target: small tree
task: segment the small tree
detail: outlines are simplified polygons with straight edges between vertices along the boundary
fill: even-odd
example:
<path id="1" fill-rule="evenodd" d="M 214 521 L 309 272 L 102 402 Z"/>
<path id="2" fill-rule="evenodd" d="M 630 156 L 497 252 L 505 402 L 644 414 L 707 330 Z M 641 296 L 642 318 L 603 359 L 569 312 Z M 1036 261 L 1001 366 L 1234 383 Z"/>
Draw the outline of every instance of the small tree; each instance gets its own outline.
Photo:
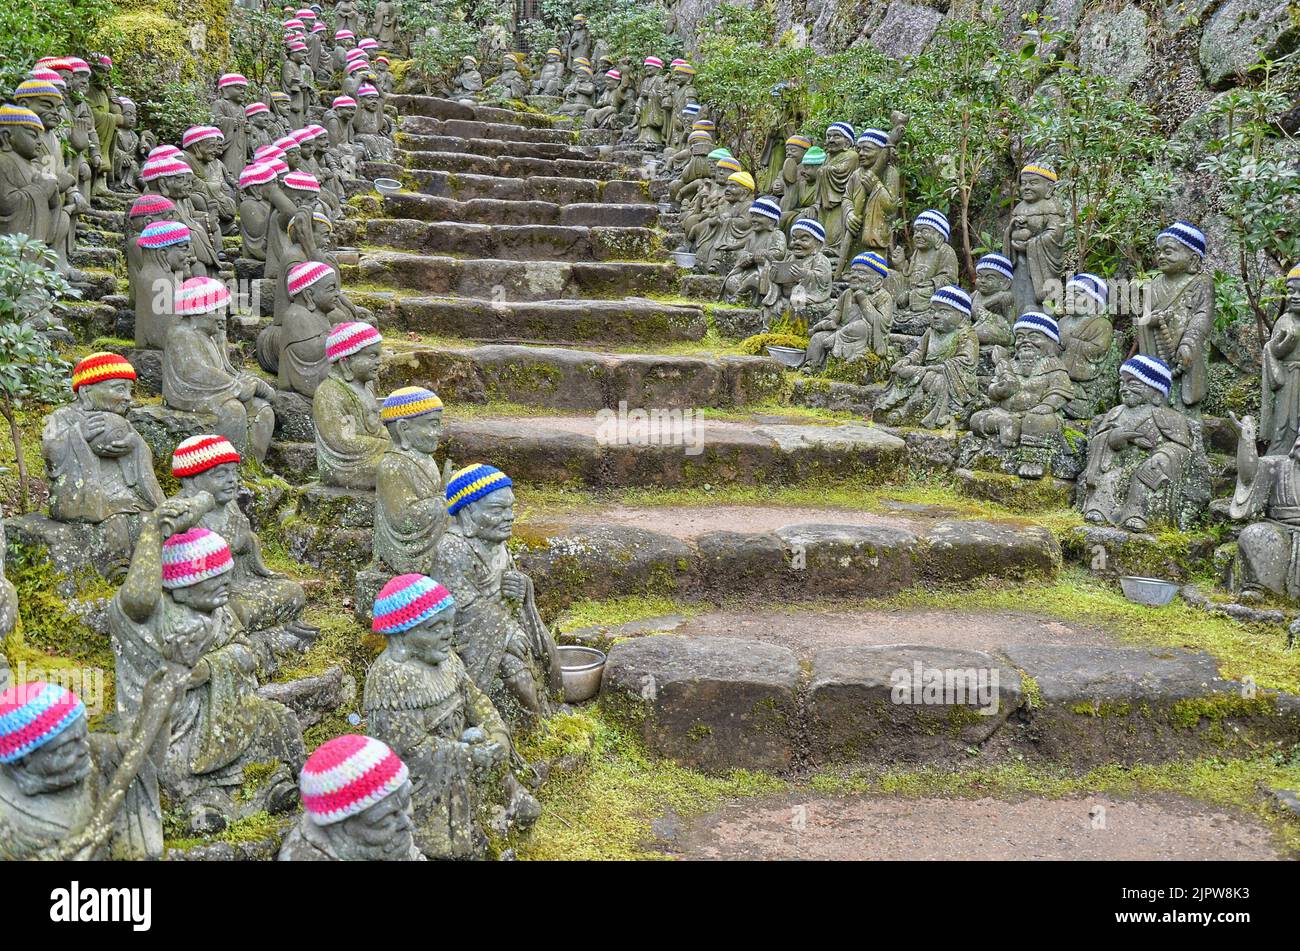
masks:
<path id="1" fill-rule="evenodd" d="M 28 403 L 51 404 L 62 401 L 66 396 L 70 367 L 52 349 L 46 338 L 28 323 L 0 323 L 0 413 L 5 419 L 14 449 L 19 483 L 19 512 L 26 513 L 31 507 L 30 481 L 23 444 L 23 436 L 18 420 L 19 413 Z"/>

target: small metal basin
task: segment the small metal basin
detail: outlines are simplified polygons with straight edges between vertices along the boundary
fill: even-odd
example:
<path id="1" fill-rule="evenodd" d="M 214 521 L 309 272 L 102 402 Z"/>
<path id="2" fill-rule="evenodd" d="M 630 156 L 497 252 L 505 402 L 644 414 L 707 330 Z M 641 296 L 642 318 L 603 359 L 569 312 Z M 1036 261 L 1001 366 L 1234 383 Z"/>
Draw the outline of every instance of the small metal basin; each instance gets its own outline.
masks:
<path id="1" fill-rule="evenodd" d="M 1119 580 L 1124 594 L 1130 601 L 1146 605 L 1159 607 L 1168 605 L 1179 591 L 1179 585 L 1166 580 L 1135 576 L 1124 576 Z"/>
<path id="2" fill-rule="evenodd" d="M 674 251 L 673 256 L 674 260 L 678 267 L 685 269 L 691 269 L 695 267 L 696 263 L 696 254 L 693 252 Z"/>
<path id="3" fill-rule="evenodd" d="M 402 185 L 400 181 L 387 178 L 379 178 L 374 180 L 374 189 L 382 195 L 390 195 L 401 191 Z"/>
<path id="4" fill-rule="evenodd" d="M 798 348 L 770 345 L 766 347 L 768 355 L 787 368 L 796 369 L 803 364 L 806 354 L 805 350 Z"/>
<path id="5" fill-rule="evenodd" d="M 586 701 L 596 696 L 599 691 L 606 661 L 605 653 L 595 648 L 573 645 L 562 645 L 557 648 L 566 703 L 576 703 Z"/>

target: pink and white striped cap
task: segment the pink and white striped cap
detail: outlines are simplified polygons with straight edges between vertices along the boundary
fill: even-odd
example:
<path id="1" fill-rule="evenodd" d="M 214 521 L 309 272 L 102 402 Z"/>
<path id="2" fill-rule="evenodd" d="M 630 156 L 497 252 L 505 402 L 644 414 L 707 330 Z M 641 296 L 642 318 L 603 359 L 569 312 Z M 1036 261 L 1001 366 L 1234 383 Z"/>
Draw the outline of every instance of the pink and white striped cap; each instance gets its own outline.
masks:
<path id="1" fill-rule="evenodd" d="M 305 141 L 315 138 L 307 126 L 293 131 L 289 135 L 300 145 Z"/>
<path id="2" fill-rule="evenodd" d="M 223 574 L 233 569 L 233 558 L 228 545 L 222 537 L 205 528 L 197 526 L 182 533 L 170 536 L 162 545 L 162 586 L 168 590 L 195 585 L 201 581 Z"/>
<path id="3" fill-rule="evenodd" d="M 356 108 L 357 105 L 356 100 L 349 96 L 342 95 L 335 98 L 332 102 L 332 108 L 337 109 L 347 107 Z"/>
<path id="4" fill-rule="evenodd" d="M 65 57 L 65 61 L 70 64 L 73 72 L 78 73 L 83 73 L 87 74 L 92 71 L 88 62 L 78 57 Z"/>
<path id="5" fill-rule="evenodd" d="M 315 176 L 304 172 L 292 172 L 284 177 L 284 186 L 299 191 L 317 193 L 321 192 L 321 186 Z"/>
<path id="6" fill-rule="evenodd" d="M 157 146 L 150 151 L 146 158 L 146 162 L 149 162 L 164 158 L 175 158 L 181 156 L 181 149 L 173 145 L 167 144 Z"/>
<path id="7" fill-rule="evenodd" d="M 605 75 L 610 78 L 617 79 L 621 79 L 621 72 L 616 69 L 611 69 L 607 71 Z"/>
<path id="8" fill-rule="evenodd" d="M 268 144 L 257 149 L 254 153 L 254 161 L 268 161 L 274 159 L 282 159 L 284 155 L 284 151 L 274 144 Z"/>
<path id="9" fill-rule="evenodd" d="M 348 39 L 355 38 L 355 34 L 353 31 L 346 29 L 338 29 L 334 34 L 336 39 Z"/>
<path id="10" fill-rule="evenodd" d="M 332 363 L 357 353 L 370 346 L 379 344 L 383 339 L 377 329 L 370 325 L 362 322 L 347 322 L 336 325 L 328 335 L 326 353 L 328 360 Z"/>
<path id="11" fill-rule="evenodd" d="M 282 26 L 287 31 L 302 30 L 305 26 L 304 22 L 298 18 L 292 18 L 287 20 L 283 21 Z"/>
<path id="12" fill-rule="evenodd" d="M 311 34 L 322 33 L 328 29 L 323 22 L 317 21 L 311 26 Z"/>
<path id="13" fill-rule="evenodd" d="M 380 45 L 377 39 L 368 37 L 361 39 L 358 44 L 359 48 L 366 50 L 371 50 L 378 49 Z"/>
<path id="14" fill-rule="evenodd" d="M 304 129 L 310 136 L 310 138 L 315 139 L 328 135 L 328 130 L 324 127 L 318 124 L 311 124 Z"/>
<path id="15" fill-rule="evenodd" d="M 368 83 L 363 83 L 358 90 L 358 98 L 371 98 L 380 96 L 379 90 L 374 86 Z"/>
<path id="16" fill-rule="evenodd" d="M 41 67 L 37 67 L 32 70 L 30 74 L 31 78 L 39 81 L 52 83 L 60 87 L 66 88 L 66 82 L 60 73 L 52 69 Z"/>
<path id="17" fill-rule="evenodd" d="M 255 102 L 246 105 L 244 109 L 246 117 L 251 117 L 255 115 L 262 114 L 270 112 L 269 106 L 261 102 Z"/>
<path id="18" fill-rule="evenodd" d="M 351 74 L 360 71 L 367 70 L 371 67 L 366 59 L 357 58 L 348 63 L 345 68 L 346 73 Z"/>
<path id="19" fill-rule="evenodd" d="M 365 48 L 359 46 L 347 51 L 345 54 L 345 61 L 350 61 L 359 58 L 367 58 L 367 53 Z"/>
<path id="20" fill-rule="evenodd" d="M 174 203 L 163 195 L 150 195 L 146 194 L 135 199 L 128 212 L 128 218 L 136 218 L 165 213 L 175 209 Z"/>
<path id="21" fill-rule="evenodd" d="M 286 162 L 279 158 L 267 158 L 261 163 L 268 165 L 275 173 L 277 177 L 286 175 L 290 170 Z"/>
<path id="22" fill-rule="evenodd" d="M 222 282 L 213 278 L 203 277 L 192 277 L 183 282 L 175 293 L 174 306 L 175 313 L 180 316 L 194 316 L 219 310 L 230 304 L 231 296 L 228 290 Z"/>
<path id="23" fill-rule="evenodd" d="M 208 125 L 192 126 L 182 135 L 182 146 L 187 149 L 198 142 L 210 139 L 224 140 L 224 135 L 218 127 Z"/>
<path id="24" fill-rule="evenodd" d="M 267 163 L 255 162 L 248 165 L 241 171 L 238 184 L 240 188 L 245 188 L 272 183 L 276 178 L 276 171 Z"/>
<path id="25" fill-rule="evenodd" d="M 288 43 L 287 48 L 289 52 L 307 51 L 307 45 L 301 40 L 295 40 Z"/>
<path id="26" fill-rule="evenodd" d="M 314 20 L 317 18 L 316 12 L 308 8 L 304 8 L 295 12 L 294 17 L 303 21 Z"/>
<path id="27" fill-rule="evenodd" d="M 662 59 L 653 55 L 645 57 L 644 65 L 662 68 L 664 64 Z"/>
<path id="28" fill-rule="evenodd" d="M 300 773 L 299 782 L 304 810 L 309 820 L 317 826 L 329 825 L 359 814 L 400 789 L 409 780 L 408 768 L 397 755 L 382 741 L 359 734 L 344 734 L 328 741 L 316 749 L 306 761 Z"/>
<path id="29" fill-rule="evenodd" d="M 228 73 L 222 75 L 217 82 L 217 88 L 221 89 L 238 86 L 249 86 L 247 78 L 241 74 L 237 73 Z"/>
<path id="30" fill-rule="evenodd" d="M 191 167 L 183 161 L 171 158 L 162 158 L 146 162 L 141 171 L 142 181 L 151 182 L 162 178 L 178 176 L 192 173 Z"/>
<path id="31" fill-rule="evenodd" d="M 299 141 L 291 134 L 276 139 L 272 144 L 283 151 L 287 151 L 299 147 Z"/>
<path id="32" fill-rule="evenodd" d="M 334 269 L 329 265 L 322 262 L 308 261 L 294 265 L 290 268 L 287 277 L 287 288 L 289 293 L 296 296 L 298 293 L 334 273 Z"/>

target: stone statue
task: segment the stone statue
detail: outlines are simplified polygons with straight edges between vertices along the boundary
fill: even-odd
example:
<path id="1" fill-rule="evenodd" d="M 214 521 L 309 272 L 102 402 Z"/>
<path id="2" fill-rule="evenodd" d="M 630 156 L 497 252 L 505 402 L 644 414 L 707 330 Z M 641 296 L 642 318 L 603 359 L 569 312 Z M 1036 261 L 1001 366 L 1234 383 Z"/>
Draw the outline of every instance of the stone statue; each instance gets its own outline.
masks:
<path id="1" fill-rule="evenodd" d="M 93 112 L 87 97 L 90 90 L 91 69 L 88 63 L 78 57 L 69 57 L 51 64 L 56 71 L 67 72 L 70 68 L 70 74 L 67 78 L 67 93 L 65 97 L 70 118 L 66 143 L 73 154 L 71 164 L 78 181 L 78 192 L 88 200 L 91 195 L 94 177 L 105 167 Z"/>
<path id="2" fill-rule="evenodd" d="M 63 95 L 58 85 L 49 81 L 30 79 L 19 84 L 12 95 L 15 104 L 37 114 L 44 130 L 40 137 L 40 149 L 36 160 L 42 173 L 55 179 L 59 192 L 59 201 L 52 217 L 49 234 L 35 235 L 56 251 L 60 272 L 67 276 L 74 276 L 75 270 L 68 263 L 75 239 L 75 225 L 82 212 L 89 208 L 88 201 L 77 188 L 78 176 L 68 167 L 59 130 L 65 113 Z"/>
<path id="3" fill-rule="evenodd" d="M 315 425 L 318 470 L 321 483 L 353 489 L 374 489 L 378 466 L 391 441 L 381 422 L 380 408 L 374 394 L 374 382 L 379 369 L 381 335 L 369 324 L 355 322 L 334 326 L 326 339 L 326 355 L 329 363 L 328 374 L 316 390 L 312 405 L 312 420 Z"/>
<path id="4" fill-rule="evenodd" d="M 576 64 L 582 61 L 589 61 L 593 50 L 592 45 L 593 41 L 587 26 L 587 18 L 582 14 L 576 14 L 573 19 L 573 26 L 569 36 L 567 46 L 569 64 L 571 71 Z"/>
<path id="5" fill-rule="evenodd" d="M 286 93 L 278 89 L 270 91 L 269 96 L 273 133 L 272 139 L 288 134 L 294 128 L 293 117 L 290 113 L 291 97 Z"/>
<path id="6" fill-rule="evenodd" d="M 608 69 L 603 76 L 603 85 L 593 106 L 587 110 L 584 119 L 584 126 L 588 128 L 618 128 L 624 107 L 623 73 L 616 69 Z"/>
<path id="7" fill-rule="evenodd" d="M 545 61 L 531 87 L 531 95 L 557 97 L 563 93 L 565 69 L 562 52 L 556 48 L 550 48 L 546 54 Z"/>
<path id="8" fill-rule="evenodd" d="M 570 116 L 576 118 L 585 117 L 589 109 L 593 106 L 597 91 L 592 68 L 588 65 L 579 63 L 574 70 L 573 77 L 563 92 L 564 102 L 557 110 L 558 114 Z"/>
<path id="9" fill-rule="evenodd" d="M 93 58 L 85 99 L 92 116 L 97 140 L 100 148 L 101 162 L 94 170 L 94 182 L 90 193 L 97 196 L 107 194 L 117 145 L 117 131 L 121 121 L 121 112 L 111 80 L 112 61 L 110 57 L 102 55 Z"/>
<path id="10" fill-rule="evenodd" d="M 35 112 L 18 106 L 0 105 L 0 234 L 23 235 L 45 242 L 53 232 L 61 198 L 57 179 L 43 171 L 37 161 L 42 149 L 43 124 Z"/>
<path id="11" fill-rule="evenodd" d="M 823 253 L 825 234 L 819 222 L 808 219 L 799 219 L 791 226 L 788 253 L 770 266 L 758 289 L 762 305 L 764 328 L 770 327 L 775 320 L 789 314 L 813 324 L 827 312 L 832 290 L 832 263 Z"/>
<path id="12" fill-rule="evenodd" d="M 262 102 L 253 102 L 244 107 L 247 123 L 246 134 L 248 142 L 249 154 L 255 156 L 257 151 L 272 143 L 282 134 L 275 124 L 275 118 L 269 106 Z"/>
<path id="13" fill-rule="evenodd" d="M 354 118 L 354 134 L 356 143 L 362 148 L 365 160 L 387 162 L 392 160 L 394 149 L 392 138 L 392 122 L 383 110 L 382 98 L 377 88 L 368 83 L 361 86 L 358 92 L 360 107 Z"/>
<path id="14" fill-rule="evenodd" d="M 175 295 L 195 262 L 189 228 L 180 222 L 163 220 L 145 227 L 135 242 L 139 252 L 139 264 L 130 290 L 135 302 L 134 337 L 139 348 L 160 350 L 164 348 L 168 333 L 175 322 Z"/>
<path id="15" fill-rule="evenodd" d="M 681 148 L 690 128 L 683 111 L 688 104 L 697 102 L 697 97 L 693 83 L 696 69 L 688 63 L 679 59 L 671 63 L 671 81 L 665 90 L 663 102 L 667 115 L 673 120 L 668 140 L 670 147 Z"/>
<path id="16" fill-rule="evenodd" d="M 460 469 L 449 481 L 445 492 L 451 523 L 435 548 L 434 569 L 457 599 L 455 646 L 476 685 L 486 693 L 511 725 L 518 726 L 527 719 L 548 716 L 552 709 L 550 694 L 560 688 L 560 670 L 555 643 L 537 613 L 532 579 L 518 570 L 507 547 L 513 529 L 514 497 L 511 478 L 493 467 L 479 464 Z"/>
<path id="17" fill-rule="evenodd" d="M 337 29 L 335 33 L 335 44 L 332 51 L 330 61 L 330 68 L 331 78 L 342 75 L 348 62 L 348 53 L 357 48 L 355 33 L 349 29 Z"/>
<path id="18" fill-rule="evenodd" d="M 181 485 L 176 499 L 193 499 L 205 492 L 213 498 L 214 506 L 203 514 L 198 524 L 222 537 L 230 547 L 233 560 L 229 606 L 243 629 L 250 634 L 255 644 L 264 643 L 267 649 L 262 655 L 269 661 L 277 654 L 306 649 L 320 631 L 301 619 L 307 600 L 302 585 L 269 569 L 263 560 L 260 543 L 249 521 L 238 505 L 240 452 L 223 435 L 207 434 L 188 437 L 179 444 L 172 457 L 171 472 Z"/>
<path id="19" fill-rule="evenodd" d="M 287 286 L 291 301 L 284 313 L 278 337 L 279 348 L 277 360 L 280 387 L 312 398 L 329 371 L 327 355 L 327 340 L 333 327 L 331 316 L 339 296 L 338 278 L 333 268 L 321 262 L 308 261 L 291 266 L 287 272 Z"/>
<path id="20" fill-rule="evenodd" d="M 173 203 L 177 221 L 189 229 L 194 262 L 190 271 L 196 276 L 215 276 L 220 270 L 219 244 L 214 244 L 205 209 L 200 209 L 196 204 L 196 177 L 188 164 L 178 158 L 162 157 L 148 160 L 141 173 L 148 194 L 162 194 Z"/>
<path id="21" fill-rule="evenodd" d="M 978 359 L 978 341 L 970 324 L 971 300 L 967 293 L 954 285 L 937 289 L 932 298 L 928 324 L 916 349 L 893 366 L 891 384 L 875 408 L 889 425 L 916 425 L 928 429 L 952 429 L 965 420 L 977 396 L 976 367 Z"/>
<path id="22" fill-rule="evenodd" d="M 116 130 L 109 186 L 118 191 L 132 191 L 138 189 L 142 152 L 147 152 L 156 142 L 152 134 L 137 132 L 139 113 L 138 104 L 126 96 L 119 96 L 115 101 L 119 111 L 119 124 Z"/>
<path id="23" fill-rule="evenodd" d="M 996 350 L 994 379 L 985 392 L 990 406 L 971 414 L 969 425 L 973 434 L 996 440 L 995 455 L 1008 454 L 1018 477 L 1037 480 L 1046 474 L 1063 430 L 1062 409 L 1073 394 L 1073 387 L 1060 357 L 1060 334 L 1056 321 L 1042 312 L 1030 312 L 1020 316 L 1013 328 L 1015 343 L 1014 359 L 1008 360 L 1001 355 L 1001 347 Z"/>
<path id="24" fill-rule="evenodd" d="M 861 252 L 875 253 L 887 261 L 891 259 L 893 248 L 894 217 L 902 201 L 902 187 L 894 151 L 902 136 L 908 117 L 899 111 L 892 114 L 893 127 L 888 134 L 878 129 L 867 129 L 857 137 L 858 164 L 847 182 L 843 210 L 845 238 L 841 241 L 838 258 L 837 275 L 843 272 L 850 258 Z"/>
<path id="25" fill-rule="evenodd" d="M 754 201 L 749 208 L 749 227 L 739 239 L 721 244 L 722 250 L 733 256 L 734 264 L 724 280 L 721 297 L 725 300 L 756 307 L 759 296 L 758 291 L 771 264 L 784 258 L 787 252 L 786 236 L 779 230 L 780 206 L 774 199 L 766 197 Z"/>
<path id="26" fill-rule="evenodd" d="M 641 79 L 638 85 L 636 109 L 637 121 L 637 142 L 650 145 L 661 145 L 664 141 L 664 127 L 668 120 L 662 101 L 664 84 L 663 69 L 663 60 L 651 54 L 644 59 Z"/>
<path id="27" fill-rule="evenodd" d="M 1156 266 L 1160 272 L 1146 289 L 1142 313 L 1135 322 L 1138 353 L 1161 360 L 1170 367 L 1173 378 L 1170 401 L 1181 412 L 1197 415 L 1208 386 L 1209 335 L 1213 325 L 1214 294 L 1212 275 L 1203 272 L 1202 264 L 1206 247 L 1204 234 L 1190 223 L 1179 221 L 1158 234 L 1156 244 Z"/>
<path id="28" fill-rule="evenodd" d="M 823 147 L 828 159 L 820 171 L 818 196 L 818 219 L 826 230 L 827 253 L 838 263 L 841 245 L 845 240 L 846 227 L 845 216 L 845 205 L 851 178 L 859 166 L 859 154 L 854 149 L 856 134 L 853 126 L 845 122 L 835 122 L 830 125 L 824 138 Z"/>
<path id="29" fill-rule="evenodd" d="M 384 742 L 358 734 L 346 734 L 326 741 L 309 756 L 298 779 L 304 811 L 301 819 L 285 839 L 278 855 L 278 861 L 424 861 L 424 857 L 415 846 L 412 813 L 412 785 L 407 765 Z"/>
<path id="30" fill-rule="evenodd" d="M 783 211 L 781 223 L 782 228 L 788 231 L 794 222 L 802 217 L 816 220 L 821 173 L 826 161 L 826 153 L 820 147 L 812 147 L 805 152 L 799 166 L 797 179 L 792 187 L 786 189 L 781 202 Z"/>
<path id="31" fill-rule="evenodd" d="M 302 41 L 295 41 L 289 44 L 287 54 L 281 64 L 279 91 L 287 95 L 287 112 L 291 129 L 303 127 L 308 118 L 309 90 L 312 88 L 306 63 L 308 52 L 306 43 Z"/>
<path id="32" fill-rule="evenodd" d="M 361 29 L 360 22 L 360 11 L 358 5 L 352 0 L 339 0 L 334 6 L 333 13 L 335 22 L 340 30 L 344 30 L 354 33 Z"/>
<path id="33" fill-rule="evenodd" d="M 451 471 L 449 460 L 441 473 L 434 457 L 442 433 L 442 404 L 434 392 L 418 387 L 397 389 L 384 400 L 380 413 L 391 440 L 377 470 L 374 545 L 375 564 L 392 573 L 426 573 L 431 570 L 436 547 L 449 523 L 443 487 Z"/>
<path id="34" fill-rule="evenodd" d="M 386 636 L 388 644 L 367 673 L 363 705 L 370 730 L 392 747 L 410 766 L 416 844 L 425 856 L 435 859 L 483 857 L 487 840 L 478 823 L 479 791 L 474 772 L 503 767 L 511 747 L 506 723 L 453 648 L 457 615 L 454 598 L 446 588 L 421 574 L 406 574 L 391 579 L 375 598 L 373 630 Z"/>
<path id="35" fill-rule="evenodd" d="M 225 138 L 216 126 L 195 126 L 185 132 L 182 141 L 184 151 L 180 157 L 192 168 L 198 187 L 192 195 L 196 210 L 201 209 L 213 248 L 222 248 L 222 235 L 233 231 L 236 212 L 234 186 L 238 177 L 227 180 L 228 171 L 220 158 Z"/>
<path id="36" fill-rule="evenodd" d="M 229 177 L 233 180 L 237 180 L 246 163 L 249 152 L 248 121 L 244 106 L 248 85 L 247 79 L 239 73 L 227 73 L 219 78 L 217 86 L 217 99 L 213 106 L 213 125 L 222 132 L 221 160 Z"/>
<path id="37" fill-rule="evenodd" d="M 109 625 L 116 666 L 116 697 L 118 717 L 139 716 L 146 685 L 165 660 L 164 645 L 180 631 L 199 640 L 202 651 L 176 707 L 169 743 L 160 759 L 160 785 L 171 801 L 185 809 L 192 831 L 202 834 L 218 832 L 237 816 L 263 810 L 273 814 L 291 808 L 297 796 L 293 778 L 306 756 L 297 717 L 287 707 L 256 695 L 258 662 L 255 651 L 228 606 L 233 558 L 224 539 L 196 523 L 215 505 L 211 495 L 200 493 L 187 499 L 173 499 L 158 508 L 159 516 L 144 523 L 127 578 L 109 607 Z M 250 793 L 246 768 L 272 766 L 269 778 Z"/>
<path id="38" fill-rule="evenodd" d="M 816 373 L 824 368 L 827 357 L 832 355 L 849 363 L 859 360 L 868 352 L 882 358 L 888 355 L 889 331 L 893 321 L 894 300 L 885 284 L 890 272 L 885 258 L 873 252 L 865 252 L 855 257 L 846 273 L 847 289 L 842 291 L 832 315 L 810 326 L 810 340 L 802 370 Z"/>
<path id="39" fill-rule="evenodd" d="M 725 273 L 730 267 L 731 255 L 727 249 L 742 244 L 748 233 L 751 219 L 750 210 L 753 201 L 755 184 L 751 174 L 738 170 L 727 177 L 720 200 L 708 217 L 702 219 L 688 237 L 694 243 L 698 257 L 697 266 L 709 273 Z"/>
<path id="40" fill-rule="evenodd" d="M 804 135 L 792 134 L 785 141 L 784 155 L 779 173 L 774 175 L 770 187 L 773 195 L 781 199 L 787 191 L 794 187 L 798 179 L 800 167 L 803 158 L 812 145 L 812 141 Z"/>
<path id="41" fill-rule="evenodd" d="M 242 252 L 245 258 L 258 261 L 266 261 L 268 233 L 272 206 L 265 192 L 266 187 L 275 183 L 275 171 L 268 165 L 256 162 L 246 166 L 240 175 L 239 185 L 242 196 L 238 215 Z"/>
<path id="42" fill-rule="evenodd" d="M 1065 220 L 1064 212 L 1053 196 L 1058 176 L 1052 169 L 1040 164 L 1029 164 L 1022 169 L 1019 178 L 1019 200 L 1013 208 L 1005 236 L 1004 252 L 1014 263 L 1013 295 L 1016 313 L 1038 310 L 1054 287 L 1058 287 L 1062 269 Z"/>
<path id="43" fill-rule="evenodd" d="M 460 70 L 454 79 L 451 92 L 453 97 L 466 98 L 472 99 L 475 94 L 481 92 L 484 87 L 482 76 L 478 68 L 478 62 L 475 57 L 466 55 L 462 58 Z"/>
<path id="44" fill-rule="evenodd" d="M 712 216 L 724 198 L 727 181 L 732 174 L 741 171 L 740 165 L 726 148 L 718 148 L 709 153 L 708 157 L 713 163 L 709 175 L 684 183 L 676 196 L 681 204 L 681 226 L 686 239 L 683 249 L 690 247 L 690 235 L 701 223 Z"/>
<path id="45" fill-rule="evenodd" d="M 671 177 L 669 188 L 669 198 L 674 201 L 679 199 L 681 190 L 687 185 L 697 180 L 710 178 L 713 170 L 713 161 L 707 157 L 715 150 L 711 134 L 703 130 L 691 132 L 684 154 L 679 164 L 674 164 L 669 170 Z"/>
<path id="46" fill-rule="evenodd" d="M 353 97 L 340 95 L 334 99 L 330 109 L 324 114 L 323 123 L 328 131 L 330 147 L 340 156 L 342 168 L 355 167 L 355 133 L 354 122 L 357 111 L 357 103 Z"/>
<path id="47" fill-rule="evenodd" d="M 1134 532 L 1145 532 L 1152 523 L 1175 523 L 1179 495 L 1192 445 L 1192 433 L 1185 417 L 1167 404 L 1173 375 L 1162 361 L 1140 354 L 1126 361 L 1120 369 L 1120 404 L 1095 420 L 1089 435 L 1087 467 L 1082 478 L 1082 508 L 1085 519 L 1094 524 L 1115 526 Z"/>
<path id="48" fill-rule="evenodd" d="M 378 0 L 375 5 L 371 27 L 380 47 L 390 52 L 398 52 L 402 41 L 399 24 L 399 5 L 393 0 Z"/>
<path id="49" fill-rule="evenodd" d="M 1119 362 L 1119 354 L 1114 342 L 1113 326 L 1107 314 L 1109 290 L 1104 279 L 1092 274 L 1082 273 L 1073 276 L 1066 284 L 1063 300 L 1063 315 L 1060 320 L 1062 360 L 1073 382 L 1074 395 L 1064 408 L 1067 419 L 1089 420 L 1115 403 L 1115 371 Z"/>
<path id="50" fill-rule="evenodd" d="M 948 219 L 941 212 L 931 209 L 919 214 L 913 224 L 913 236 L 914 250 L 898 279 L 896 300 L 899 312 L 894 330 L 901 333 L 919 334 L 926 328 L 928 315 L 932 312 L 932 298 L 939 288 L 957 284 L 958 266 L 955 252 L 948 243 L 950 232 Z"/>
<path id="51" fill-rule="evenodd" d="M 1269 339 L 1263 348 L 1262 363 L 1262 385 L 1259 432 L 1269 455 L 1290 454 L 1300 432 L 1297 421 L 1300 417 L 1300 328 L 1300 266 L 1295 266 L 1286 275 L 1286 296 L 1284 310 L 1275 322 Z"/>
<path id="52" fill-rule="evenodd" d="M 976 264 L 976 292 L 973 296 L 973 328 L 982 348 L 1009 347 L 1013 341 L 1011 325 L 1013 266 L 1010 259 L 1000 254 L 992 253 L 982 256 Z"/>
<path id="53" fill-rule="evenodd" d="M 1300 600 L 1300 556 L 1296 543 L 1300 533 L 1300 439 L 1294 440 L 1287 454 L 1274 452 L 1261 458 L 1258 454 L 1255 421 L 1250 415 L 1240 419 L 1232 413 L 1238 432 L 1236 489 L 1229 505 L 1229 514 L 1236 520 L 1254 520 L 1239 533 L 1230 575 L 1231 587 L 1243 601 L 1258 600 L 1267 593 L 1291 601 Z"/>
<path id="54" fill-rule="evenodd" d="M 137 240 L 149 225 L 172 220 L 175 216 L 175 206 L 170 200 L 160 195 L 145 194 L 135 199 L 127 213 L 125 220 L 124 241 L 124 256 L 127 270 L 129 302 L 134 306 L 134 293 L 145 252 L 139 245 Z"/>
<path id="55" fill-rule="evenodd" d="M 528 83 L 520 71 L 519 54 L 511 52 L 501 57 L 501 70 L 489 89 L 489 93 L 493 98 L 504 99 L 522 100 L 528 93 Z"/>

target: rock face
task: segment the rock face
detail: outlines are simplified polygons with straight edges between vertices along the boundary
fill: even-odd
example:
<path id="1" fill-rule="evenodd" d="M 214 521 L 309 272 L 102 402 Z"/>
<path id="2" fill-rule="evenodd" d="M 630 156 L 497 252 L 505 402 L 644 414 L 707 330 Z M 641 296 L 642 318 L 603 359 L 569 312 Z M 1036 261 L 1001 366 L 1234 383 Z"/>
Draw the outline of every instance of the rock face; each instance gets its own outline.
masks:
<path id="1" fill-rule="evenodd" d="M 886 54 L 899 59 L 919 53 L 925 48 L 938 29 L 944 15 L 940 11 L 927 6 L 903 2 L 890 3 L 883 19 L 871 34 L 870 42 Z"/>
<path id="2" fill-rule="evenodd" d="M 1276 0 L 1227 0 L 1211 17 L 1202 34 L 1199 53 L 1205 81 L 1215 89 L 1231 86 L 1239 75 L 1255 64 L 1265 55 L 1274 58 L 1293 49 L 1300 35 L 1289 13 L 1290 4 Z"/>
<path id="3" fill-rule="evenodd" d="M 1079 36 L 1079 63 L 1087 71 L 1108 76 L 1114 80 L 1121 90 L 1127 90 L 1147 71 L 1150 61 L 1147 38 L 1149 23 L 1146 13 L 1136 6 L 1126 6 L 1117 13 L 1100 11 L 1086 20 Z"/>

